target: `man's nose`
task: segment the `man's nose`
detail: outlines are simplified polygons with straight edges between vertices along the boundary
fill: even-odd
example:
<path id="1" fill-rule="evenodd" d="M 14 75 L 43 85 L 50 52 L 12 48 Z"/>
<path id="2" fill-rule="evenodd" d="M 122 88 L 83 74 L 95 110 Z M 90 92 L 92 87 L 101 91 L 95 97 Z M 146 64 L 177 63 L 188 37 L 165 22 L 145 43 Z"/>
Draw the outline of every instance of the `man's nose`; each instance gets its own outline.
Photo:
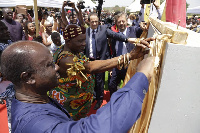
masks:
<path id="1" fill-rule="evenodd" d="M 94 25 L 97 25 L 97 22 L 94 22 Z"/>

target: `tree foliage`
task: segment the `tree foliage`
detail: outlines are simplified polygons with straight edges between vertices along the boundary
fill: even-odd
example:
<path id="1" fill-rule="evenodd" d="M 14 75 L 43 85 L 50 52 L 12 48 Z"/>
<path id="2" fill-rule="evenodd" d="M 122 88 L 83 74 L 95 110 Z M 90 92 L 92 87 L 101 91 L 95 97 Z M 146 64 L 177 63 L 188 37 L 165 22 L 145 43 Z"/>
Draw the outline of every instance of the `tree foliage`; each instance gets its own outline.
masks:
<path id="1" fill-rule="evenodd" d="M 113 12 L 121 11 L 119 12 L 125 11 L 125 7 L 120 7 L 117 5 L 114 6 L 116 7 L 104 7 L 103 10 L 106 11 L 112 12 L 115 11 Z"/>
<path id="2" fill-rule="evenodd" d="M 186 10 L 188 8 L 190 4 L 186 2 Z"/>
<path id="3" fill-rule="evenodd" d="M 187 9 L 188 8 L 190 4 L 186 2 L 186 11 Z M 160 0 L 160 4 L 161 4 L 166 0 Z"/>

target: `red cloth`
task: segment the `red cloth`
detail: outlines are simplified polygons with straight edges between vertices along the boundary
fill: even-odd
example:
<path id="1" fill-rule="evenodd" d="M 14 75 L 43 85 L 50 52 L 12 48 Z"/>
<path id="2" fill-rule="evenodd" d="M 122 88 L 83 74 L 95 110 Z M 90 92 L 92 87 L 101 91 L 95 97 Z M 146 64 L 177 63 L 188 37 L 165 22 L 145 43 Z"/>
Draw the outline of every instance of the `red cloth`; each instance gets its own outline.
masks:
<path id="1" fill-rule="evenodd" d="M 186 27 L 186 0 L 166 0 L 166 22 L 171 22 L 177 24 L 178 24 L 179 20 L 181 20 L 180 22 L 180 26 L 185 27 Z"/>
<path id="2" fill-rule="evenodd" d="M 104 93 L 103 102 L 101 106 L 101 107 L 107 104 L 107 102 L 111 101 L 110 100 L 110 92 L 109 91 L 105 91 L 104 89 Z M 96 100 L 95 103 L 94 101 L 89 112 L 87 115 L 88 116 L 90 116 L 92 114 L 96 114 L 96 111 L 98 111 L 93 109 L 97 102 Z"/>
<path id="3" fill-rule="evenodd" d="M 111 27 L 111 30 L 115 32 L 119 32 L 119 30 L 116 25 L 115 25 Z"/>
<path id="4" fill-rule="evenodd" d="M 0 122 L 1 120 L 0 127 L 0 133 L 9 133 L 8 127 L 8 123 L 7 112 L 6 104 L 2 104 L 4 105 L 0 104 Z M 6 103 L 5 100 L 4 102 Z"/>
<path id="5" fill-rule="evenodd" d="M 28 35 L 28 40 L 31 41 L 33 40 L 33 37 L 29 36 Z"/>

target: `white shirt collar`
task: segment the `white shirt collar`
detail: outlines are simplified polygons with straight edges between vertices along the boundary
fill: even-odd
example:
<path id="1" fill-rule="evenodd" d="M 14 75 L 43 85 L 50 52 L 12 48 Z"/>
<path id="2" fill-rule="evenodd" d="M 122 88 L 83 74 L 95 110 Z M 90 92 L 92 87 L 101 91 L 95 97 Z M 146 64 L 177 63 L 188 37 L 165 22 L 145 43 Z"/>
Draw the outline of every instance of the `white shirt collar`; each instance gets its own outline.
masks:
<path id="1" fill-rule="evenodd" d="M 90 31 L 91 35 L 93 30 L 94 30 L 96 34 L 97 29 L 92 29 L 90 27 Z"/>
<path id="2" fill-rule="evenodd" d="M 122 33 L 125 35 L 126 35 L 127 28 L 123 31 L 125 32 L 119 32 Z"/>

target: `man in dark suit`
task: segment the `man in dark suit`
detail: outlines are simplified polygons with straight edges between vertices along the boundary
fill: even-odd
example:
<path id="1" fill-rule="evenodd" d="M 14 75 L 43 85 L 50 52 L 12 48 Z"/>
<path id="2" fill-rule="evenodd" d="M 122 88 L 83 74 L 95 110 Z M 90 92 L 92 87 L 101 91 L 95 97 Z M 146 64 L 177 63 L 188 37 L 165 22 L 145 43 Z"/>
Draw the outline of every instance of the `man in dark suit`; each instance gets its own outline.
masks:
<path id="1" fill-rule="evenodd" d="M 96 60 L 104 60 L 110 58 L 110 54 L 107 38 L 111 38 L 119 40 L 124 42 L 128 42 L 133 43 L 136 41 L 135 38 L 128 38 L 125 36 L 118 33 L 116 33 L 112 31 L 104 25 L 99 25 L 99 19 L 97 13 L 90 13 L 88 17 L 90 27 L 86 29 L 86 43 L 85 54 L 91 61 Z M 104 87 L 105 73 L 97 73 L 99 74 L 95 74 L 95 86 L 96 98 L 97 102 L 94 108 L 95 110 L 99 108 L 101 105 L 103 101 L 103 93 Z"/>
<path id="2" fill-rule="evenodd" d="M 135 26 L 127 27 L 127 15 L 124 13 L 120 13 L 115 16 L 116 18 L 116 24 L 119 30 L 119 33 L 124 35 L 129 38 L 140 38 L 141 35 L 143 31 L 146 27 L 145 27 L 144 23 L 140 23 L 140 26 Z M 112 50 L 112 57 L 114 57 L 129 53 L 134 47 L 134 45 L 133 44 L 128 42 L 128 43 L 123 42 L 119 41 L 113 39 L 112 42 L 112 46 L 111 44 Z M 117 92 L 117 87 L 121 80 L 124 80 L 126 73 L 127 69 L 121 68 L 123 69 L 119 70 L 116 68 L 115 67 L 112 71 L 112 76 L 110 80 L 109 86 L 110 94 L 111 96 L 116 90 Z"/>

